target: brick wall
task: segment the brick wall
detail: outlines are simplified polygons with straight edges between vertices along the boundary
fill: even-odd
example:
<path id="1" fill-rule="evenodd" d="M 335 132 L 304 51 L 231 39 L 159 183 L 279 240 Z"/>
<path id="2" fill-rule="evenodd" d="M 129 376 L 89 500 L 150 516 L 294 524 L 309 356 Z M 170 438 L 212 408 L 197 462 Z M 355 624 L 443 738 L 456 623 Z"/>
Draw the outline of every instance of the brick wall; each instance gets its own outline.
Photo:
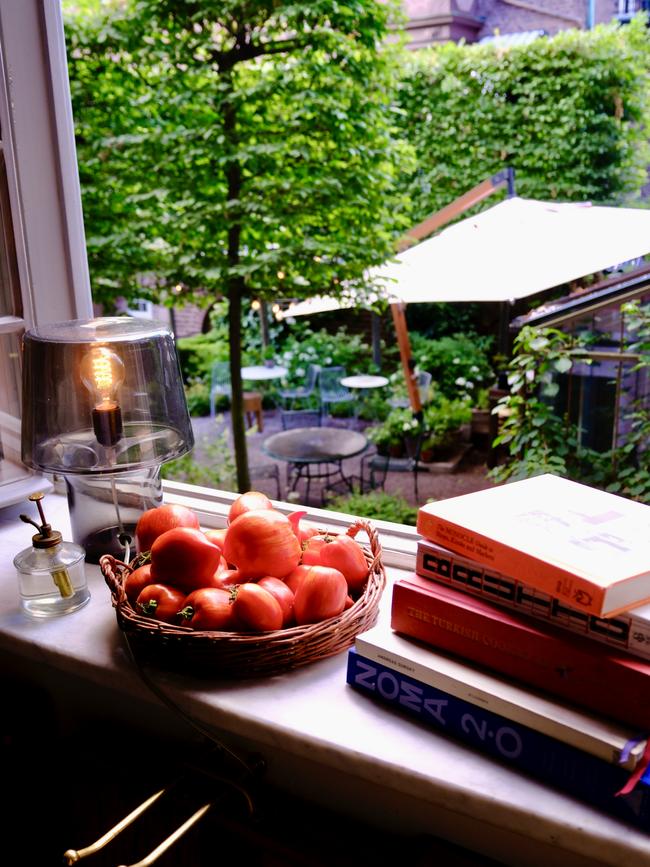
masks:
<path id="1" fill-rule="evenodd" d="M 540 30 L 551 36 L 566 28 L 585 28 L 587 23 L 588 0 L 403 0 L 403 6 L 408 17 L 407 32 L 410 38 L 409 47 L 416 48 L 437 42 L 463 38 L 470 43 L 498 32 L 503 35 Z M 595 24 L 609 21 L 617 14 L 618 0 L 595 0 L 594 7 Z"/>

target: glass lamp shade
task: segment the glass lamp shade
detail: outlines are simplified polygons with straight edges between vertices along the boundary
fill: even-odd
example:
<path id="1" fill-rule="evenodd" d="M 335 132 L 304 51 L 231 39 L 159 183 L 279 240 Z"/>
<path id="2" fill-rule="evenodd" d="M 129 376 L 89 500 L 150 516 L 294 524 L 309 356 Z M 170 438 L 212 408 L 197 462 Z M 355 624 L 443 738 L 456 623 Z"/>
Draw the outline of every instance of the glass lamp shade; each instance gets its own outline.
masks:
<path id="1" fill-rule="evenodd" d="M 131 539 L 139 513 L 163 502 L 158 469 L 162 463 L 182 456 L 193 447 L 194 442 L 173 335 L 163 323 L 127 317 L 113 317 L 48 324 L 26 332 L 23 339 L 22 461 L 33 469 L 65 475 L 74 539 L 86 548 L 88 561 L 97 562 L 103 552 L 120 556 Z"/>
<path id="2" fill-rule="evenodd" d="M 158 466 L 163 462 L 180 457 L 192 448 L 194 441 L 173 336 L 167 327 L 153 321 L 124 317 L 110 317 L 50 324 L 25 332 L 23 343 L 22 461 L 28 466 L 38 470 L 64 474 L 90 474 L 117 473 Z"/>

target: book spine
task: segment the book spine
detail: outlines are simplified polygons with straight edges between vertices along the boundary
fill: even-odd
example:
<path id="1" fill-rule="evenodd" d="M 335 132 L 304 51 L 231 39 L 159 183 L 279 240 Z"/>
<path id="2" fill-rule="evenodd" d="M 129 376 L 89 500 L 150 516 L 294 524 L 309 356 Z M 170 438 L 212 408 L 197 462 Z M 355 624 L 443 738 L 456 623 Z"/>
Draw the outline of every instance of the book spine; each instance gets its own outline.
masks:
<path id="1" fill-rule="evenodd" d="M 417 550 L 416 571 L 421 576 L 463 592 L 469 593 L 498 605 L 515 610 L 576 634 L 580 634 L 604 644 L 613 649 L 627 652 L 641 659 L 650 660 L 650 622 L 631 614 L 624 614 L 611 618 L 601 618 L 570 606 L 561 600 L 463 555 L 457 554 L 431 542 L 419 542 Z"/>
<path id="2" fill-rule="evenodd" d="M 566 570 L 519 551 L 507 545 L 482 534 L 467 529 L 420 509 L 417 518 L 417 532 L 428 540 L 510 575 L 525 575 L 528 584 L 553 596 L 562 599 L 579 610 L 599 616 L 615 614 L 605 609 L 605 592 L 603 588 Z"/>
<path id="3" fill-rule="evenodd" d="M 650 723 L 650 669 L 639 661 L 609 654 L 603 647 L 591 644 L 576 636 L 566 635 L 502 611 L 479 600 L 473 600 L 448 588 L 440 587 L 416 575 L 413 582 L 401 579 L 393 587 L 391 626 L 396 631 L 484 666 L 528 685 L 538 687 L 578 705 L 644 730 Z"/>
<path id="4" fill-rule="evenodd" d="M 621 768 L 598 759 L 582 751 L 491 712 L 475 706 L 361 655 L 351 648 L 348 653 L 347 682 L 354 689 L 414 717 L 433 729 L 454 737 L 543 781 L 549 783 L 614 815 L 644 828 L 650 827 L 650 789 L 643 779 L 629 796 L 615 797 L 630 775 Z"/>

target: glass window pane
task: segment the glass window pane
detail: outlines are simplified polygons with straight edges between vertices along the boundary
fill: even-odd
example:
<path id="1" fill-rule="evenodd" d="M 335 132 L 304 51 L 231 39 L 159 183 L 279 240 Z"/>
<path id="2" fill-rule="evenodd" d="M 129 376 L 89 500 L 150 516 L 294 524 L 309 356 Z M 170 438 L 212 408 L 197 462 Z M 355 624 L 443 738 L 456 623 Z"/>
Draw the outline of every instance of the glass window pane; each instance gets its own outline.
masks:
<path id="1" fill-rule="evenodd" d="M 0 334 L 0 394 L 2 398 L 0 405 L 0 499 L 1 497 L 1 486 L 7 483 L 26 476 L 28 471 L 21 461 L 20 435 L 21 431 L 20 415 L 21 382 L 20 359 L 20 334 Z"/>
<path id="2" fill-rule="evenodd" d="M 4 154 L 0 151 L 0 316 L 13 316 L 22 317 L 23 313 L 21 304 L 10 205 Z"/>

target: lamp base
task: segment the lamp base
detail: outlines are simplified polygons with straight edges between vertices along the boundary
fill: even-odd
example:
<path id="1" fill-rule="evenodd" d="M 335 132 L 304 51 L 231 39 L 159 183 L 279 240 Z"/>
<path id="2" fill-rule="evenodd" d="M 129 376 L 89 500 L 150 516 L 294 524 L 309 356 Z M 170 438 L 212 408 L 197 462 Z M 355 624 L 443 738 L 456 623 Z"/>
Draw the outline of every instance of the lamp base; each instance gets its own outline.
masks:
<path id="1" fill-rule="evenodd" d="M 131 552 L 135 547 L 135 529 L 138 519 L 144 511 L 162 505 L 162 487 L 159 467 L 125 473 L 96 475 L 66 475 L 66 484 L 73 539 L 86 550 L 86 562 L 97 564 L 102 554 L 110 554 L 119 559 L 125 559 L 125 549 L 118 538 L 123 532 L 132 539 Z"/>

